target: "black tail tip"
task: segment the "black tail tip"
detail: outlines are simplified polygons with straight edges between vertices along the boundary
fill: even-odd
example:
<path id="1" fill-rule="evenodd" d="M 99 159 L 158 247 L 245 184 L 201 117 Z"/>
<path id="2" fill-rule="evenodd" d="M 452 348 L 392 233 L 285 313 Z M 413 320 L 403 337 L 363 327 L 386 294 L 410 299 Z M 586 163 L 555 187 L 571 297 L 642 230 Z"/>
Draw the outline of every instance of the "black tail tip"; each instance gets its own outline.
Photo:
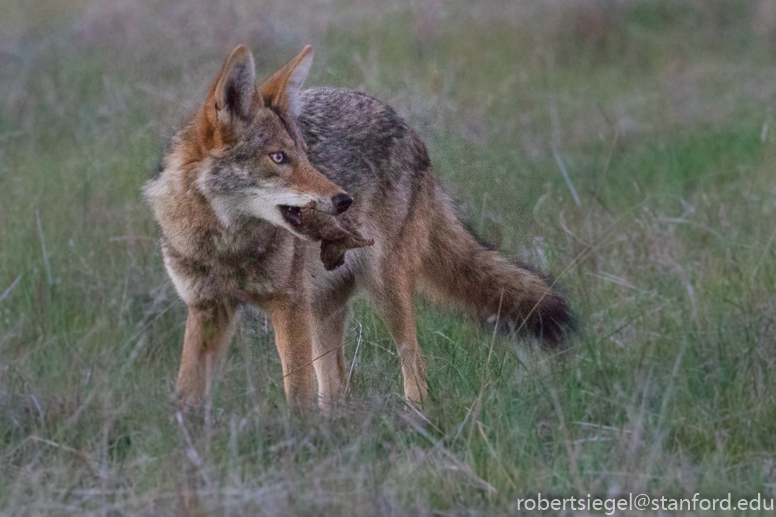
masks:
<path id="1" fill-rule="evenodd" d="M 502 319 L 497 319 L 497 327 L 499 332 L 505 335 L 533 335 L 543 347 L 558 350 L 566 348 L 569 338 L 578 331 L 578 322 L 565 297 L 555 291 L 546 295 L 530 310 L 530 314 L 526 319 L 520 315 L 520 311 Z M 483 320 L 483 323 L 493 324 L 493 316 L 491 315 L 488 320 Z"/>
<path id="2" fill-rule="evenodd" d="M 578 330 L 578 322 L 567 301 L 563 296 L 553 293 L 544 297 L 528 322 L 528 327 L 531 332 L 544 346 L 554 349 L 564 348 L 569 337 Z"/>

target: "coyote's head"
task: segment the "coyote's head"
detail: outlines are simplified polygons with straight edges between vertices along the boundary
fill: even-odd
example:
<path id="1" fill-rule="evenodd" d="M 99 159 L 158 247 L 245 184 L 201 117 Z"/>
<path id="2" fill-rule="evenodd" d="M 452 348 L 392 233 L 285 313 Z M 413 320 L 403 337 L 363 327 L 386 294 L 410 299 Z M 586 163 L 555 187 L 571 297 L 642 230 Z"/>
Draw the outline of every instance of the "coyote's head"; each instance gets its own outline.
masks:
<path id="1" fill-rule="evenodd" d="M 296 122 L 300 107 L 298 101 L 299 91 L 312 63 L 313 52 L 310 45 L 259 87 L 257 83 L 253 55 L 242 45 L 235 48 L 225 61 L 209 92 L 199 116 L 189 132 L 188 147 L 197 147 L 203 163 L 197 183 L 223 224 L 230 225 L 245 216 L 262 218 L 299 236 L 304 237 L 298 230 L 302 223 L 300 208 L 311 203 L 317 210 L 336 215 L 348 209 L 352 202 L 351 197 L 312 166 L 307 158 L 306 145 Z"/>

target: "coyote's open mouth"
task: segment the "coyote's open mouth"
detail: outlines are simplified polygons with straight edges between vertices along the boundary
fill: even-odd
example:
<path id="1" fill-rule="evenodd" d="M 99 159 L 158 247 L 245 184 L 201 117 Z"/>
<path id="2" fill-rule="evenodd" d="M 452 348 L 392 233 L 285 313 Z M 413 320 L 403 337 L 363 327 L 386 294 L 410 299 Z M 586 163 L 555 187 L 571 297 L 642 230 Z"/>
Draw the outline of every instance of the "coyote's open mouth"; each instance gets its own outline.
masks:
<path id="1" fill-rule="evenodd" d="M 277 208 L 279 212 L 285 221 L 294 228 L 300 228 L 302 225 L 302 220 L 301 209 L 300 207 L 284 205 L 278 205 Z"/>

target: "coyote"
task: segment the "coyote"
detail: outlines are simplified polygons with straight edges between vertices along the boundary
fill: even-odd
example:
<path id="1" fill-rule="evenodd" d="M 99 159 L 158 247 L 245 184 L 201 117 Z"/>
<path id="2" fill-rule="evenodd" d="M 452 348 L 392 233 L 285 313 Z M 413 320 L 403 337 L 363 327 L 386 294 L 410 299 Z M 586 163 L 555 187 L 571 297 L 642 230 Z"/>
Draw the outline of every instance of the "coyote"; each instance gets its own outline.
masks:
<path id="1" fill-rule="evenodd" d="M 253 56 L 245 46 L 237 46 L 226 59 L 197 115 L 173 137 L 171 149 L 163 159 L 161 174 L 143 188 L 160 228 L 164 265 L 188 311 L 181 363 L 176 387 L 177 395 L 187 404 L 200 404 L 215 360 L 229 347 L 241 307 L 248 303 L 261 307 L 271 320 L 282 365 L 286 397 L 290 405 L 304 409 L 314 404 L 313 370 L 317 379 L 317 401 L 325 413 L 343 392 L 346 367 L 343 338 L 351 298 L 364 292 L 388 327 L 398 349 L 407 400 L 421 404 L 427 395 L 425 362 L 416 338 L 415 293 L 456 306 L 485 321 L 500 320 L 531 332 L 547 345 L 558 345 L 571 321 L 568 303 L 544 278 L 523 267 L 516 266 L 472 237 L 457 219 L 453 204 L 434 179 L 425 144 L 391 107 L 363 93 L 337 88 L 300 89 L 312 64 L 313 52 L 310 45 L 261 85 L 257 84 Z M 356 237 L 335 250 L 344 264 L 324 264 L 322 246 L 329 245 L 314 226 L 338 225 Z M 307 228 L 305 216 L 312 206 L 318 222 Z"/>

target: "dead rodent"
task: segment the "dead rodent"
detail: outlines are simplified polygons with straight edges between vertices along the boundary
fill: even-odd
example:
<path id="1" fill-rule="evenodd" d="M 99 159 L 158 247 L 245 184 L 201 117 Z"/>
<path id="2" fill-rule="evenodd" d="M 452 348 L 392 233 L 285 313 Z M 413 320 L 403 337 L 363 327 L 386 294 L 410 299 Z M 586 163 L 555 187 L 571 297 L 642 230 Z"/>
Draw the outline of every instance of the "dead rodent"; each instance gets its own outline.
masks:
<path id="1" fill-rule="evenodd" d="M 302 225 L 296 231 L 316 240 L 321 240 L 321 259 L 326 270 L 332 270 L 344 264 L 345 253 L 350 249 L 374 245 L 374 239 L 365 239 L 359 232 L 354 221 L 347 218 L 337 217 L 316 210 L 313 202 L 300 208 Z"/>

